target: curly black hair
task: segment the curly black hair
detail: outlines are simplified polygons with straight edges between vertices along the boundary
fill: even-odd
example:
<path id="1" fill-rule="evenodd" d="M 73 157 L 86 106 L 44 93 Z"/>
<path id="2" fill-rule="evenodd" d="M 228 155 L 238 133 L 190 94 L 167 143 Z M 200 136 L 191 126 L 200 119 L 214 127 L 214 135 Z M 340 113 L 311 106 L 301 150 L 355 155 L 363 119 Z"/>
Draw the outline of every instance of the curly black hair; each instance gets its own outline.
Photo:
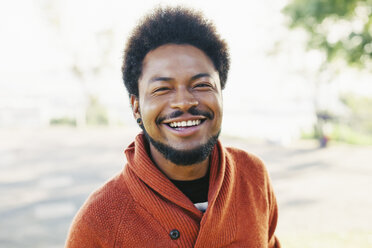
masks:
<path id="1" fill-rule="evenodd" d="M 188 44 L 196 47 L 203 51 L 212 61 L 219 74 L 222 89 L 224 88 L 227 78 L 230 62 L 228 47 L 226 43 L 217 32 L 215 26 L 209 20 L 205 19 L 201 12 L 197 12 L 193 10 L 182 7 L 168 7 L 166 8 L 157 8 L 143 19 L 133 31 L 127 42 L 124 52 L 122 71 L 124 83 L 128 91 L 129 95 L 139 96 L 138 87 L 138 80 L 142 72 L 142 63 L 147 53 L 162 45 L 169 44 Z"/>

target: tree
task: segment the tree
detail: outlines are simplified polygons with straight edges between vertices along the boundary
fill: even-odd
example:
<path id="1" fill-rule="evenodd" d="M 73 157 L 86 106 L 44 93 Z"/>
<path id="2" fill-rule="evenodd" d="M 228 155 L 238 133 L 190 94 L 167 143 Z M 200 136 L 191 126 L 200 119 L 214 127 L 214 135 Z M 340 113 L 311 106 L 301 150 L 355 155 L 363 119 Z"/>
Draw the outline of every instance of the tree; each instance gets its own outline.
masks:
<path id="1" fill-rule="evenodd" d="M 283 9 L 284 14 L 290 17 L 289 28 L 295 28 L 299 27 L 307 30 L 309 37 L 307 44 L 309 48 L 319 49 L 325 52 L 327 61 L 332 61 L 336 59 L 342 59 L 349 65 L 359 67 L 359 68 L 372 70 L 372 0 L 291 0 L 289 4 Z"/>

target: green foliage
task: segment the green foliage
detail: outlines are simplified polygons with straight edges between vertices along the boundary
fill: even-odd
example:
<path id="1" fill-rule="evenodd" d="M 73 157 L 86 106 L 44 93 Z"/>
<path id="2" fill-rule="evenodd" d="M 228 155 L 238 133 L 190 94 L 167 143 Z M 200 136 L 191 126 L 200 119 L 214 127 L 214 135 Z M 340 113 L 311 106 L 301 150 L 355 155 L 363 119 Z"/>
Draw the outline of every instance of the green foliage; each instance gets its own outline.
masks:
<path id="1" fill-rule="evenodd" d="M 70 126 L 76 126 L 77 122 L 76 124 L 76 119 L 71 118 L 67 117 L 62 117 L 60 118 L 54 118 L 50 120 L 50 125 L 55 126 L 59 125 Z"/>
<path id="2" fill-rule="evenodd" d="M 331 130 L 327 135 L 330 141 L 334 142 L 334 141 L 343 143 L 359 145 L 372 145 L 372 134 L 368 133 L 364 133 L 356 130 L 344 123 L 339 123 L 333 122 L 328 124 Z M 301 134 L 301 138 L 304 139 L 315 139 L 319 140 L 319 134 L 318 129 L 315 125 L 314 128 L 312 132 L 302 132 Z"/>
<path id="3" fill-rule="evenodd" d="M 348 125 L 339 123 L 333 123 L 332 128 L 333 126 L 332 131 L 330 134 L 330 140 L 348 143 L 350 144 L 363 145 L 372 145 L 372 135 L 370 134 L 361 132 L 354 129 Z"/>
<path id="4" fill-rule="evenodd" d="M 328 62 L 338 58 L 342 58 L 350 65 L 356 66 L 362 68 L 366 67 L 367 64 L 372 62 L 372 0 L 293 0 L 283 9 L 283 13 L 290 17 L 289 28 L 295 28 L 299 27 L 304 29 L 310 34 L 308 42 L 308 47 L 322 50 L 326 53 Z"/>
<path id="5" fill-rule="evenodd" d="M 324 134 L 329 137 L 331 141 L 345 142 L 351 144 L 368 145 L 372 145 L 372 98 L 366 97 L 359 97 L 352 94 L 347 94 L 340 97 L 341 102 L 345 104 L 349 111 L 348 115 L 343 117 L 337 118 L 332 118 L 326 121 L 323 121 L 323 125 L 327 125 L 328 131 Z M 322 134 L 319 129 L 319 125 L 315 125 L 313 131 L 309 133 L 302 133 L 302 138 L 307 139 L 311 138 L 315 139 L 319 139 Z"/>
<path id="6" fill-rule="evenodd" d="M 368 133 L 372 135 L 372 98 L 366 97 L 358 97 L 351 94 L 341 96 L 340 100 L 348 107 L 350 111 L 350 115 L 348 123 L 354 129 L 364 133 Z"/>
<path id="7" fill-rule="evenodd" d="M 86 111 L 86 123 L 89 125 L 108 125 L 108 118 L 106 109 L 101 105 L 97 97 L 90 96 L 89 100 L 89 104 Z"/>

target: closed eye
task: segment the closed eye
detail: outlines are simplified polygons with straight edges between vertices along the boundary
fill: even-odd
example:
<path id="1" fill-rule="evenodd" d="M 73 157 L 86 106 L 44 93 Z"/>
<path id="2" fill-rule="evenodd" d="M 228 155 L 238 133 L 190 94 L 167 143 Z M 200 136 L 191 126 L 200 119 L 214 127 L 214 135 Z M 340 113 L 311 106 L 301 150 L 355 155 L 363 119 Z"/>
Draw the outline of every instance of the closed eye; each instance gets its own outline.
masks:
<path id="1" fill-rule="evenodd" d="M 194 88 L 208 88 L 212 87 L 210 83 L 199 83 L 195 85 Z"/>
<path id="2" fill-rule="evenodd" d="M 160 94 L 165 93 L 171 89 L 168 87 L 160 87 L 155 89 L 151 92 L 154 94 Z"/>

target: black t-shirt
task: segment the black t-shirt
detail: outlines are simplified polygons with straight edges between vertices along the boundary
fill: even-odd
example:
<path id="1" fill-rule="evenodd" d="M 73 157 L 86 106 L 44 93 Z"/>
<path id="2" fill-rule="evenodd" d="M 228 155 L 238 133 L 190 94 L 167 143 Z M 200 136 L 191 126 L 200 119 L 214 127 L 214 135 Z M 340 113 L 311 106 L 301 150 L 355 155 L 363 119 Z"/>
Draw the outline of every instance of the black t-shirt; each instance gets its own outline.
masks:
<path id="1" fill-rule="evenodd" d="M 208 204 L 208 199 L 209 177 L 209 171 L 205 176 L 199 179 L 188 181 L 171 180 L 175 185 L 175 186 L 183 192 L 194 204 L 200 211 L 205 212 L 206 209 Z"/>

